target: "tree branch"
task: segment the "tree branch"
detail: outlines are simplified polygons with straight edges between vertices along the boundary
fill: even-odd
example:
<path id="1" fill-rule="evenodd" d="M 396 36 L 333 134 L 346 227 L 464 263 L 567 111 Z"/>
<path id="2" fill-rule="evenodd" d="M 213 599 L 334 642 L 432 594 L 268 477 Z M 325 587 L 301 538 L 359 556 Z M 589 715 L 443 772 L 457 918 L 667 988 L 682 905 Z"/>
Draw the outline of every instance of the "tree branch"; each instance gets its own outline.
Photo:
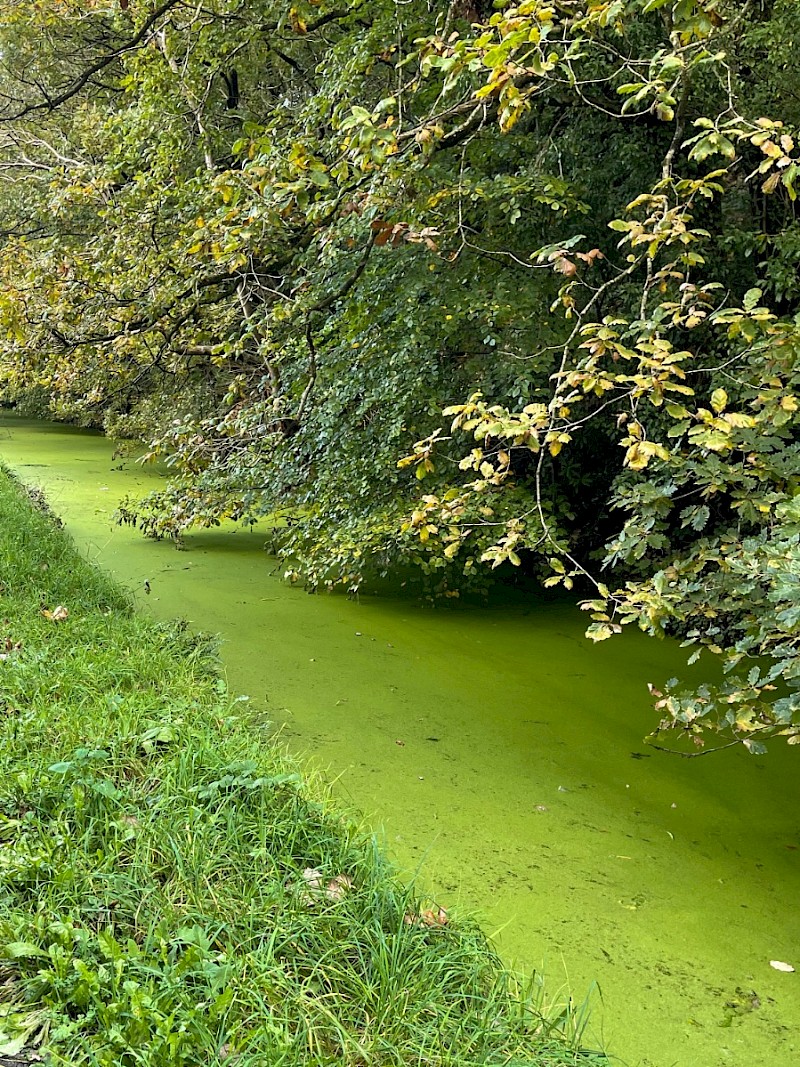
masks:
<path id="1" fill-rule="evenodd" d="M 95 75 L 109 66 L 123 54 L 139 45 L 162 16 L 183 1 L 181 0 L 165 0 L 162 4 L 148 17 L 137 32 L 119 48 L 107 53 L 87 68 L 54 97 L 50 97 L 42 90 L 45 100 L 38 103 L 25 105 L 12 115 L 0 116 L 0 121 L 11 122 L 16 121 L 36 111 L 53 111 L 79 93 Z"/>

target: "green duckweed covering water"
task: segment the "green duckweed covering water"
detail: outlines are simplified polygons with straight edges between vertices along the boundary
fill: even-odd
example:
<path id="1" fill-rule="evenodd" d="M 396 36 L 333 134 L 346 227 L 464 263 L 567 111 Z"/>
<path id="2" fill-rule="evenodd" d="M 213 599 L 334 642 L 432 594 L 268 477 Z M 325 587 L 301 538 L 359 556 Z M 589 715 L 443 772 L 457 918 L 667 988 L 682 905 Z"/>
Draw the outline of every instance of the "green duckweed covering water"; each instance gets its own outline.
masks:
<path id="1" fill-rule="evenodd" d="M 626 1063 L 640 1067 L 792 1067 L 800 1061 L 798 976 L 773 971 L 770 959 L 800 963 L 800 810 L 796 752 L 777 746 L 764 758 L 733 750 L 702 759 L 680 760 L 643 748 L 641 739 L 653 724 L 645 685 L 685 670 L 685 654 L 672 643 L 658 643 L 634 633 L 596 648 L 583 639 L 581 615 L 570 604 L 493 601 L 489 606 L 431 610 L 399 599 L 310 597 L 276 578 L 259 533 L 210 531 L 190 536 L 182 553 L 111 524 L 117 498 L 152 482 L 156 475 L 112 459 L 112 445 L 93 434 L 5 417 L 0 436 L 0 457 L 44 488 L 84 554 L 111 570 L 158 617 L 186 616 L 195 627 L 221 632 L 230 685 L 266 710 L 295 751 L 312 754 L 336 781 L 335 789 L 369 814 L 401 864 L 445 905 L 477 907 L 507 960 L 528 968 L 543 966 L 552 998 L 582 998 L 595 980 L 603 997 L 594 996 L 593 1031 Z"/>

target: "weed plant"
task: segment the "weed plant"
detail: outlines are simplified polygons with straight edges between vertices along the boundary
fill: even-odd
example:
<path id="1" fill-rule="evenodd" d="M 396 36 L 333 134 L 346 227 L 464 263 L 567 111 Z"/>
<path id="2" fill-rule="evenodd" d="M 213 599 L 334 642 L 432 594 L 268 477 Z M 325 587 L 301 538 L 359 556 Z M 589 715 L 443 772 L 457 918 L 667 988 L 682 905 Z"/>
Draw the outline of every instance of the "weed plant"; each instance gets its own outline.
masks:
<path id="1" fill-rule="evenodd" d="M 372 838 L 334 810 L 320 784 L 305 779 L 243 704 L 228 698 L 211 645 L 179 624 L 163 625 L 138 616 L 113 582 L 81 559 L 62 530 L 5 473 L 0 476 L 0 1061 L 42 1056 L 51 1065 L 178 1067 L 222 1063 L 243 1067 L 493 1064 L 551 1066 L 606 1063 L 601 1054 L 582 1051 L 568 1013 L 547 1020 L 538 1009 L 537 984 L 520 990 L 471 921 L 423 923 L 421 902 L 396 879 Z"/>

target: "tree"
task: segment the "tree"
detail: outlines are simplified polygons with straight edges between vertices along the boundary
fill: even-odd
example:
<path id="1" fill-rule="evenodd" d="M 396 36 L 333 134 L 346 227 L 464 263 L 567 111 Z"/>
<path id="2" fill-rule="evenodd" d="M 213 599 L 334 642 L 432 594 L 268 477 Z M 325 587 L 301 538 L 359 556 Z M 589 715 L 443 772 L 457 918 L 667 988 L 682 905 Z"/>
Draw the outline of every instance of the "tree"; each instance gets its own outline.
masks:
<path id="1" fill-rule="evenodd" d="M 549 582 L 589 589 L 593 637 L 603 639 L 631 621 L 654 633 L 671 632 L 724 658 L 731 671 L 724 686 L 688 696 L 672 686 L 657 696 L 663 719 L 700 743 L 709 724 L 756 750 L 770 732 L 798 736 L 793 616 L 797 294 L 797 80 L 784 46 L 800 29 L 795 4 L 713 0 L 527 0 L 499 5 L 453 3 L 436 14 L 421 2 L 174 3 L 3 4 L 2 231 L 0 318 L 5 338 L 0 364 L 5 397 L 151 444 L 177 473 L 171 487 L 121 512 L 154 536 L 178 536 L 192 524 L 283 515 L 275 534 L 289 571 L 316 585 L 358 586 L 364 573 L 409 563 L 425 573 L 432 591 L 449 595 L 487 580 L 488 565 L 522 565 Z"/>
<path id="2" fill-rule="evenodd" d="M 477 445 L 460 463 L 470 479 L 459 487 L 425 495 L 407 525 L 425 538 L 435 532 L 447 555 L 457 558 L 479 523 L 468 512 L 478 498 L 491 524 L 496 510 L 487 504 L 515 480 L 519 454 L 535 457 L 529 505 L 503 522 L 493 544 L 482 548 L 482 562 L 519 564 L 522 548 L 551 554 L 549 586 L 587 578 L 595 588 L 589 636 L 602 641 L 633 622 L 650 634 L 678 633 L 690 644 L 723 658 L 725 683 L 686 693 L 674 681 L 656 695 L 662 729 L 678 729 L 702 747 L 709 727 L 756 752 L 763 751 L 762 738 L 776 733 L 800 741 L 795 588 L 798 564 L 796 402 L 800 318 L 775 314 L 786 301 L 787 256 L 774 254 L 793 225 L 798 165 L 794 134 L 782 121 L 744 112 L 746 79 L 734 56 L 745 28 L 744 48 L 770 38 L 746 21 L 757 15 L 757 5 L 650 4 L 591 4 L 571 25 L 581 36 L 564 36 L 545 59 L 530 43 L 557 22 L 552 8 L 524 4 L 492 20 L 492 30 L 452 52 L 467 67 L 478 57 L 490 74 L 483 89 L 499 96 L 501 123 L 512 123 L 539 88 L 518 87 L 529 71 L 568 84 L 588 105 L 612 114 L 611 101 L 589 100 L 598 83 L 625 99 L 617 115 L 646 112 L 672 125 L 654 184 L 630 201 L 621 216 L 607 222 L 619 236 L 616 258 L 606 239 L 590 250 L 578 236 L 537 250 L 536 261 L 565 276 L 557 300 L 567 322 L 548 397 L 517 410 L 486 402 L 480 394 L 444 412 L 454 417 L 450 434 L 469 432 Z M 622 527 L 608 539 L 603 565 L 621 582 L 613 592 L 578 558 L 574 531 L 563 531 L 551 518 L 553 488 L 563 477 L 553 460 L 593 423 L 625 450 L 611 488 L 610 504 L 625 515 Z M 638 18 L 658 9 L 664 37 L 656 51 L 648 38 L 649 63 L 592 31 L 609 26 L 628 45 L 643 28 Z M 757 247 L 773 252 L 757 269 L 726 264 L 721 252 L 736 247 L 721 199 Z M 402 461 L 424 475 L 433 469 L 433 454 L 444 432 L 439 428 Z M 752 208 L 760 209 L 764 232 L 758 234 Z M 775 311 L 761 302 L 771 287 Z M 794 13 L 783 7 L 777 17 L 794 21 Z M 716 88 L 722 99 L 708 112 Z"/>

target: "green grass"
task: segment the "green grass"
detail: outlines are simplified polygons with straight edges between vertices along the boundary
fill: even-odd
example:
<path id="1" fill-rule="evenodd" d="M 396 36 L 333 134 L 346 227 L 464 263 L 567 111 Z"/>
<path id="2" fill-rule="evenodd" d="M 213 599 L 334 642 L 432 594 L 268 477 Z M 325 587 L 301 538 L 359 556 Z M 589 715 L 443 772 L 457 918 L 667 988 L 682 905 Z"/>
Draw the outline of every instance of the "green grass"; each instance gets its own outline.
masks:
<path id="1" fill-rule="evenodd" d="M 304 778 L 243 703 L 229 700 L 211 646 L 179 625 L 163 626 L 138 616 L 111 580 L 82 561 L 52 518 L 36 509 L 8 476 L 0 474 L 0 890 L 0 1058 L 37 1052 L 50 1064 L 162 1067 L 224 1063 L 242 1067 L 290 1065 L 562 1065 L 606 1063 L 602 1055 L 579 1050 L 581 1014 L 567 1010 L 545 1018 L 538 981 L 520 988 L 502 966 L 476 925 L 466 920 L 430 926 L 411 921 L 425 905 L 398 881 L 371 837 L 334 809 L 320 783 Z M 42 614 L 62 605 L 70 614 L 60 623 Z M 340 874 L 351 880 L 329 894 L 324 887 Z"/>

